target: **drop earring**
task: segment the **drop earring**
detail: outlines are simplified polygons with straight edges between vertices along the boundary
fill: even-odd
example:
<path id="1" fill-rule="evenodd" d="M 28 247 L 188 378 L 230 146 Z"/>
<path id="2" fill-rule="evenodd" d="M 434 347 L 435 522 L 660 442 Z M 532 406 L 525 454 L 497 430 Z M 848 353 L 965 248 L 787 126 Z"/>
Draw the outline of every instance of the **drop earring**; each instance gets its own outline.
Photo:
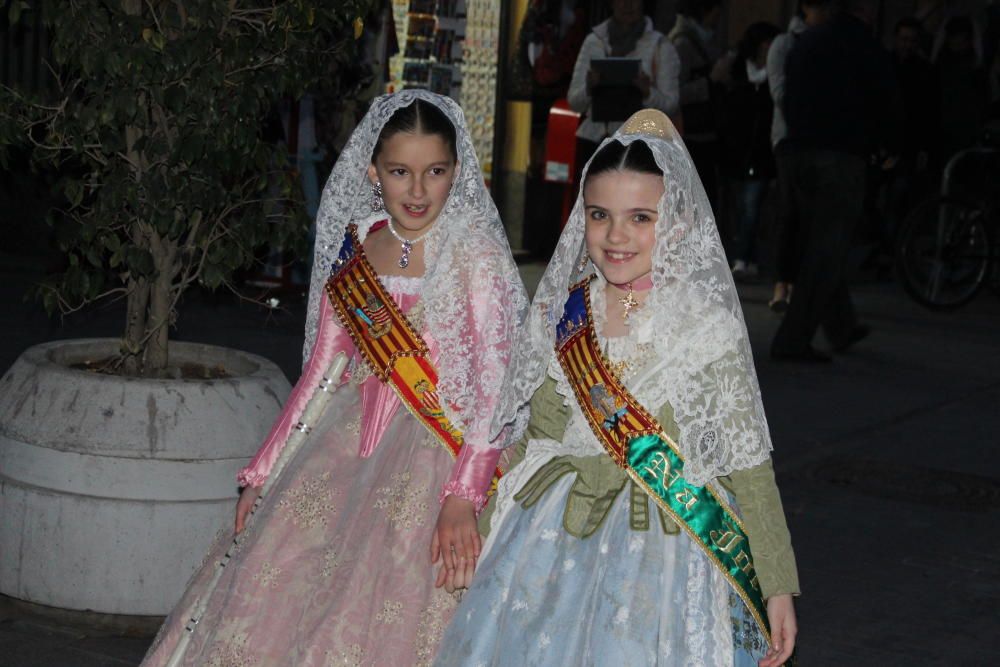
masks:
<path id="1" fill-rule="evenodd" d="M 582 273 L 586 269 L 588 264 L 590 260 L 589 254 L 585 250 L 583 254 L 580 262 L 578 268 L 578 272 Z"/>
<path id="2" fill-rule="evenodd" d="M 379 212 L 385 210 L 383 195 L 383 190 L 382 185 L 379 181 L 371 185 L 372 191 L 372 196 L 370 205 L 373 212 Z"/>

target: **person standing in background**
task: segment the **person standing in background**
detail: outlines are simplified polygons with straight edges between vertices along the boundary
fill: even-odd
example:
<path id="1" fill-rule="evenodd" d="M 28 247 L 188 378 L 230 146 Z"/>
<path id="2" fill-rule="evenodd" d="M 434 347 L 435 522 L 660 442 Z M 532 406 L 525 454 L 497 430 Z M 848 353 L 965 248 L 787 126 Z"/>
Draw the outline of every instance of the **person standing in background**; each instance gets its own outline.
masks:
<path id="1" fill-rule="evenodd" d="M 787 32 L 776 37 L 772 43 L 767 55 L 767 79 L 773 103 L 771 138 L 777 177 L 777 221 L 775 237 L 775 283 L 769 307 L 776 312 L 785 312 L 790 300 L 801 253 L 800 247 L 798 214 L 795 209 L 791 187 L 791 165 L 788 157 L 787 128 L 783 110 L 785 94 L 785 69 L 788 53 L 796 40 L 807 29 L 821 24 L 830 17 L 832 10 L 832 0 L 800 0 L 798 14 L 791 19 Z"/>
<path id="2" fill-rule="evenodd" d="M 896 230 L 909 208 L 922 176 L 926 177 L 931 158 L 939 152 L 935 143 L 940 134 L 931 130 L 941 126 L 941 92 L 937 71 L 920 50 L 923 32 L 920 22 L 912 17 L 903 17 L 896 25 L 892 57 L 902 105 L 903 123 L 901 148 L 898 163 L 890 174 L 886 189 L 885 216 L 887 227 L 883 233 L 884 250 L 892 250 Z"/>
<path id="3" fill-rule="evenodd" d="M 983 63 L 988 69 L 988 74 L 990 90 L 990 108 L 988 113 L 991 118 L 1000 117 L 1000 2 L 990 0 L 986 9 L 986 25 L 983 36 Z"/>
<path id="4" fill-rule="evenodd" d="M 943 158 L 945 162 L 957 151 L 970 146 L 976 141 L 985 118 L 989 99 L 989 87 L 988 78 L 975 43 L 975 31 L 973 21 L 965 16 L 953 16 L 946 23 L 944 29 L 944 40 L 935 60 L 941 87 L 941 126 Z"/>
<path id="5" fill-rule="evenodd" d="M 719 83 L 727 74 L 724 67 L 715 68 L 721 54 L 713 42 L 714 33 L 722 13 L 722 0 L 688 0 L 683 3 L 675 24 L 668 37 L 676 48 L 680 61 L 680 101 L 685 142 L 714 209 L 718 199 L 718 138 L 717 99 Z"/>
<path id="6" fill-rule="evenodd" d="M 900 125 L 895 81 L 890 61 L 870 31 L 875 16 L 875 0 L 845 0 L 844 7 L 829 21 L 802 34 L 789 53 L 786 68 L 785 111 L 791 157 L 792 189 L 801 227 L 803 254 L 795 282 L 796 293 L 774 338 L 771 349 L 771 358 L 781 361 L 818 362 L 831 360 L 812 346 L 812 338 L 821 325 L 834 351 L 844 351 L 867 336 L 871 330 L 859 323 L 848 290 L 846 267 L 852 237 L 863 211 L 867 161 L 874 152 L 895 153 Z"/>
<path id="7" fill-rule="evenodd" d="M 727 190 L 732 193 L 736 224 L 731 255 L 735 260 L 732 266 L 733 276 L 737 281 L 756 277 L 758 273 L 756 243 L 762 203 L 767 187 L 775 172 L 770 140 L 772 117 L 772 103 L 767 81 L 766 59 L 772 41 L 781 31 L 775 26 L 766 22 L 757 22 L 748 27 L 741 39 L 731 64 L 722 99 L 721 114 L 722 171 L 727 181 Z"/>
<path id="8" fill-rule="evenodd" d="M 549 256 L 558 237 L 561 221 L 562 183 L 546 181 L 546 150 L 550 114 L 556 102 L 566 99 L 577 57 L 584 40 L 591 30 L 587 12 L 589 3 L 584 0 L 531 0 L 518 31 L 517 44 L 504 85 L 505 98 L 510 101 L 517 100 L 530 102 L 531 120 L 529 160 L 525 185 L 525 200 L 538 204 L 525 207 L 523 247 L 542 257 Z"/>
<path id="9" fill-rule="evenodd" d="M 570 108 L 584 116 L 577 132 L 576 171 L 574 182 L 579 183 L 579 174 L 602 140 L 615 132 L 622 123 L 595 122 L 591 117 L 592 91 L 600 83 L 598 73 L 590 66 L 593 60 L 611 57 L 633 58 L 640 60 L 640 73 L 634 83 L 642 96 L 642 107 L 657 109 L 669 115 L 677 113 L 679 106 L 679 75 L 681 66 L 677 51 L 666 37 L 654 28 L 651 20 L 643 14 L 643 0 L 611 0 L 612 17 L 596 26 L 584 41 L 576 61 L 568 94 Z"/>

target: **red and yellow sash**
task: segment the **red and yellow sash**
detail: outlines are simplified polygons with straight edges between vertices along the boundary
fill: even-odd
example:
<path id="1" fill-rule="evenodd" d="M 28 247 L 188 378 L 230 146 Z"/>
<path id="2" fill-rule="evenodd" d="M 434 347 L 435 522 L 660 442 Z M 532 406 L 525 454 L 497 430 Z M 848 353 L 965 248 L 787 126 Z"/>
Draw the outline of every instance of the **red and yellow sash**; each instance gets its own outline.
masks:
<path id="1" fill-rule="evenodd" d="M 331 276 L 326 285 L 326 290 L 341 322 L 352 338 L 361 356 L 379 379 L 392 387 L 405 407 L 456 457 L 464 443 L 463 434 L 448 418 L 443 411 L 437 389 L 438 373 L 430 359 L 427 345 L 409 322 L 389 293 L 384 288 L 366 257 L 357 236 L 357 227 L 352 224 L 348 228 Z M 503 471 L 498 466 L 492 487 Z"/>

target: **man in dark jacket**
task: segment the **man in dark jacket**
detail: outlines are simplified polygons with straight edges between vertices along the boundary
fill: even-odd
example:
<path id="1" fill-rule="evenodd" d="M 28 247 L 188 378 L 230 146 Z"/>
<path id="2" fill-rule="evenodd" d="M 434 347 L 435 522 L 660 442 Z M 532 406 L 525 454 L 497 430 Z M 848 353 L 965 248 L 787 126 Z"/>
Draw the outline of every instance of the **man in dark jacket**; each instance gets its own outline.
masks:
<path id="1" fill-rule="evenodd" d="M 715 29 L 722 15 L 722 0 L 684 0 L 680 5 L 680 11 L 668 37 L 675 47 L 680 61 L 680 100 L 684 140 L 711 203 L 715 208 L 718 192 L 718 158 L 717 97 L 721 73 L 716 67 L 720 53 L 715 41 Z"/>
<path id="2" fill-rule="evenodd" d="M 938 72 L 919 50 L 923 35 L 921 23 L 914 17 L 904 17 L 896 25 L 892 58 L 900 96 L 902 121 L 899 161 L 886 180 L 884 227 L 880 232 L 885 251 L 892 254 L 896 231 L 912 204 L 930 185 L 930 170 L 932 159 L 938 157 L 939 128 L 941 123 L 941 96 Z"/>
<path id="3" fill-rule="evenodd" d="M 802 34 L 788 55 L 784 114 L 788 125 L 788 142 L 794 164 L 791 186 L 797 209 L 801 212 L 802 262 L 795 283 L 795 294 L 772 343 L 771 354 L 775 360 L 814 362 L 830 360 L 812 347 L 812 339 L 821 325 L 834 351 L 843 351 L 867 336 L 869 329 L 858 323 L 847 286 L 846 265 L 852 237 L 863 211 L 866 164 L 872 153 L 895 153 L 898 143 L 898 102 L 891 62 L 870 32 L 875 0 L 847 0 L 834 18 Z"/>

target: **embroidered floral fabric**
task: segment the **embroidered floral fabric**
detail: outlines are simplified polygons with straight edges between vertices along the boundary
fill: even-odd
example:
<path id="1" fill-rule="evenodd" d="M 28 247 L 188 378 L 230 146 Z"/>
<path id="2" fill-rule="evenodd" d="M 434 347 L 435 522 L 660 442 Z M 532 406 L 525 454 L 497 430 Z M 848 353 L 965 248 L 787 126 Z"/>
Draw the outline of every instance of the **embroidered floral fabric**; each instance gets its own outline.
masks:
<path id="1" fill-rule="evenodd" d="M 435 664 L 441 667 L 484 664 L 499 667 L 530 665 L 630 665 L 712 667 L 753 667 L 767 649 L 742 601 L 732 593 L 723 575 L 713 567 L 685 533 L 670 535 L 659 529 L 636 531 L 630 529 L 628 492 L 618 494 L 605 521 L 586 539 L 575 537 L 563 528 L 565 505 L 573 480 L 569 476 L 555 483 L 530 509 L 516 508 L 495 526 L 478 564 L 476 577 L 443 637 Z"/>
<path id="2" fill-rule="evenodd" d="M 224 571 L 180 665 L 195 667 L 206 665 L 429 665 L 458 600 L 433 586 L 435 572 L 428 560 L 428 546 L 439 508 L 437 497 L 452 468 L 452 457 L 407 410 L 397 410 L 387 427 L 382 442 L 367 459 L 358 456 L 362 436 L 342 426 L 361 410 L 362 388 L 347 383 L 332 398 L 327 411 L 274 484 Z M 231 539 L 231 530 L 224 530 L 162 629 L 143 664 L 147 667 L 164 665 L 181 635 L 195 601 L 202 595 Z"/>

